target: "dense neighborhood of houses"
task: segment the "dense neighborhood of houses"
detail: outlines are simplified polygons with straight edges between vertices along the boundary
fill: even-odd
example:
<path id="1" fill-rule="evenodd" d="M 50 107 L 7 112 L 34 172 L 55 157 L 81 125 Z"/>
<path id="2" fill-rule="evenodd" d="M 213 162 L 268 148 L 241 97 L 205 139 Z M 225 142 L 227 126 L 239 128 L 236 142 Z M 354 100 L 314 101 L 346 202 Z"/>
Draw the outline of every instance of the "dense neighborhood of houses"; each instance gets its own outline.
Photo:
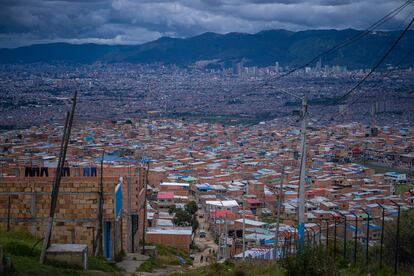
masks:
<path id="1" fill-rule="evenodd" d="M 297 233 L 298 198 L 300 153 L 298 149 L 300 141 L 298 128 L 278 126 L 271 121 L 253 126 L 232 126 L 167 119 L 146 119 L 98 123 L 78 122 L 73 128 L 62 178 L 52 241 L 60 243 L 81 243 L 95 249 L 100 194 L 99 185 L 103 183 L 103 239 L 104 255 L 111 260 L 121 252 L 138 252 L 143 238 L 147 243 L 170 245 L 190 254 L 192 241 L 212 236 L 218 245 L 208 251 L 217 258 L 270 257 L 275 243 L 285 250 L 292 250 Z M 357 239 L 374 243 L 379 240 L 381 229 L 381 214 L 384 209 L 386 220 L 396 217 L 398 208 L 406 209 L 414 207 L 414 196 L 411 184 L 414 165 L 414 130 L 410 128 L 380 127 L 368 127 L 355 123 L 310 129 L 308 133 L 306 184 L 306 241 L 316 241 L 332 238 L 335 232 L 339 238 Z M 24 229 L 39 237 L 43 236 L 49 209 L 51 185 L 56 169 L 62 127 L 56 124 L 5 132 L 0 138 L 0 228 L 14 227 Z M 195 230 L 190 224 L 178 223 L 171 208 L 182 209 L 192 200 L 198 205 L 197 218 L 199 225 Z M 276 217 L 280 218 L 280 224 L 276 233 Z M 373 164 L 384 169 L 380 173 Z M 277 207 L 280 201 L 281 205 L 279 216 Z M 346 223 L 336 224 L 345 219 Z"/>

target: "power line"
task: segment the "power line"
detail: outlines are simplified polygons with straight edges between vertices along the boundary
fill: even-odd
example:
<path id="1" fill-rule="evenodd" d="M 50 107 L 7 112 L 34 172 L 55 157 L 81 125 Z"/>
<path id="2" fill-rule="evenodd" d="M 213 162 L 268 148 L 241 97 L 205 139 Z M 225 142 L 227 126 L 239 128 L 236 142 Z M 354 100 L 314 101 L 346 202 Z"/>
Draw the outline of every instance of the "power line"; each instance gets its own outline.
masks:
<path id="1" fill-rule="evenodd" d="M 414 53 L 414 49 L 412 50 L 399 61 L 395 66 L 397 66 L 397 67 L 407 59 L 410 55 Z M 391 69 L 387 71 L 387 73 L 381 75 L 381 77 L 383 77 L 387 76 L 393 72 L 397 70 L 395 69 Z M 357 99 L 348 104 L 351 105 L 356 102 L 356 101 L 362 97 L 365 92 L 363 93 L 357 97 Z"/>
<path id="2" fill-rule="evenodd" d="M 347 108 L 346 108 L 338 114 L 334 116 L 342 116 L 347 112 L 349 107 L 355 103 L 365 95 L 367 91 L 365 91 L 351 102 L 347 104 Z M 402 63 L 411 55 L 414 53 L 414 49 L 413 49 L 398 62 L 395 66 L 397 67 Z M 397 68 L 395 69 L 391 69 L 386 72 L 386 73 L 381 75 L 381 77 L 385 77 L 389 75 L 395 71 L 400 69 Z M 369 111 L 362 115 L 362 117 L 366 116 L 369 112 Z M 332 116 L 330 119 L 331 119 L 334 117 Z"/>
<path id="3" fill-rule="evenodd" d="M 414 22 L 414 17 L 410 22 L 408 26 L 406 28 L 400 35 L 397 39 L 385 54 L 375 65 L 366 76 L 359 81 L 356 85 L 338 99 L 337 101 L 339 101 L 345 98 L 359 87 L 383 62 L 389 55 L 399 42 Z"/>
<path id="4" fill-rule="evenodd" d="M 385 23 L 398 14 L 406 7 L 411 4 L 414 0 L 407 0 L 404 4 L 393 10 L 389 13 L 374 23 L 361 33 L 359 33 L 344 41 L 338 44 L 316 56 L 312 59 L 306 63 L 300 66 L 296 67 L 285 73 L 272 80 L 278 80 L 291 74 L 312 64 L 320 58 L 328 55 L 351 44 L 360 39 L 364 37 L 370 33 L 375 29 Z"/>
<path id="5" fill-rule="evenodd" d="M 321 57 L 326 56 L 353 43 L 369 34 L 374 30 L 388 21 L 397 15 L 409 5 L 414 2 L 414 0 L 409 0 L 404 3 L 387 14 L 375 22 L 362 32 L 355 35 L 351 37 L 346 40 L 341 42 L 329 49 L 319 54 L 313 58 L 309 61 L 302 65 L 294 68 L 285 73 L 278 76 L 274 78 L 271 78 L 263 83 L 248 89 L 250 90 L 254 90 L 262 88 L 269 84 L 271 82 L 277 81 L 292 74 L 297 71 L 306 67 L 313 63 Z"/>
<path id="6" fill-rule="evenodd" d="M 384 61 L 390 54 L 395 48 L 400 41 L 412 25 L 414 22 L 414 17 L 413 17 L 410 22 L 407 26 L 401 33 L 399 36 L 388 50 L 374 66 L 367 75 L 366 75 L 355 85 L 349 90 L 341 96 L 340 97 L 335 99 L 333 103 L 334 104 L 338 103 L 339 102 L 347 97 L 353 92 L 361 86 Z M 323 113 L 322 116 L 314 123 L 318 123 L 323 117 Z M 355 102 L 355 101 L 351 103 L 351 104 Z"/>

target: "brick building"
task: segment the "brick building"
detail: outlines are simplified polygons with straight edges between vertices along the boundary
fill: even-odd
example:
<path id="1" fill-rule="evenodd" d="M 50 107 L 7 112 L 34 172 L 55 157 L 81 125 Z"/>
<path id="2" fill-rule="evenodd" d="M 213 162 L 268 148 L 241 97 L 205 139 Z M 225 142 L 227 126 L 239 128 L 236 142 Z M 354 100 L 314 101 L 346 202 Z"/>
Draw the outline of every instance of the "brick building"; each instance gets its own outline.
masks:
<path id="1" fill-rule="evenodd" d="M 104 255 L 111 260 L 121 251 L 134 252 L 142 235 L 143 213 L 145 169 L 141 167 L 104 167 L 103 180 L 104 203 L 103 224 L 103 239 Z M 71 174 L 62 177 L 56 210 L 51 243 L 74 243 L 87 244 L 89 253 L 92 254 L 98 221 L 99 192 L 100 180 L 100 168 L 95 168 L 93 174 L 76 174 L 76 170 L 83 172 L 83 168 L 70 167 Z M 51 194 L 55 168 L 48 168 L 48 174 L 25 174 L 26 168 L 18 168 L 15 175 L 0 178 L 0 229 L 6 228 L 27 230 L 37 237 L 43 238 L 46 227 L 46 223 L 49 216 Z M 122 188 L 122 211 L 119 218 L 115 220 L 115 188 L 119 183 Z"/>

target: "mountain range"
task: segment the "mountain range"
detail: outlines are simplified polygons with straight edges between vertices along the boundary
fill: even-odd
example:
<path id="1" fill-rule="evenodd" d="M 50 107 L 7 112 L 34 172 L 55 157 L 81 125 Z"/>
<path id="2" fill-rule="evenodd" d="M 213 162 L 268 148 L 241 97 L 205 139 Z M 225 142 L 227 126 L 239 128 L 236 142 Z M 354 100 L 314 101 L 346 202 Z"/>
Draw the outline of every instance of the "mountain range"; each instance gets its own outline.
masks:
<path id="1" fill-rule="evenodd" d="M 314 57 L 340 43 L 361 35 L 363 31 L 351 29 L 343 30 L 312 30 L 295 32 L 283 30 L 273 30 L 263 31 L 255 34 L 239 33 L 218 34 L 214 33 L 206 33 L 188 38 L 177 38 L 163 37 L 157 40 L 138 45 L 113 45 L 57 43 L 33 45 L 11 49 L 0 49 L 0 63 L 6 64 L 15 63 L 53 63 L 57 62 L 80 63 L 106 62 L 111 63 L 123 62 L 128 63 L 152 63 L 175 64 L 179 66 L 190 66 L 200 60 L 212 67 L 231 67 L 234 63 L 242 62 L 244 66 L 265 66 L 274 65 L 276 61 L 282 66 L 295 66 L 300 65 L 310 60 Z M 379 31 L 372 32 L 360 39 L 328 55 L 322 56 L 322 64 L 346 66 L 350 68 L 369 68 L 383 55 L 396 39 L 401 31 Z M 408 31 L 385 62 L 387 64 L 393 64 L 410 65 L 414 64 L 414 55 L 409 55 L 413 52 L 414 38 L 414 31 Z"/>

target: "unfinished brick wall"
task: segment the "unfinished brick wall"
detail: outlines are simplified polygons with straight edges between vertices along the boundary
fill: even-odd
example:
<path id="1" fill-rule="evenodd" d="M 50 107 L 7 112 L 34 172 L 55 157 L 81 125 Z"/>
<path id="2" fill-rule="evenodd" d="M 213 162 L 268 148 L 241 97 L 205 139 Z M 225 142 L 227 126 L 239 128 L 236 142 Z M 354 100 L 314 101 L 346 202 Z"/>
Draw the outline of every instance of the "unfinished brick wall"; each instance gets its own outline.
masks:
<path id="1" fill-rule="evenodd" d="M 70 176 L 72 177 L 62 177 L 59 193 L 52 236 L 52 243 L 80 243 L 88 245 L 90 255 L 92 252 L 94 236 L 97 230 L 97 216 L 99 200 L 99 185 L 100 177 Z M 43 237 L 50 209 L 50 197 L 52 189 L 53 178 L 49 173 L 49 177 L 26 177 L 22 176 L 0 178 L 0 229 L 6 229 L 9 221 L 11 229 L 18 229 L 27 230 L 37 237 Z M 127 242 L 131 238 L 129 231 L 131 226 L 128 222 L 132 214 L 140 215 L 140 219 L 144 218 L 141 209 L 144 195 L 142 190 L 144 186 L 142 169 L 137 177 L 134 170 L 130 176 L 129 171 L 122 168 L 121 173 L 128 172 L 122 184 L 123 197 L 122 220 L 119 224 L 123 226 L 120 230 L 120 237 L 113 237 L 114 243 L 121 243 L 120 250 L 132 251 Z M 114 221 L 114 192 L 120 175 L 116 176 L 116 170 L 112 169 L 108 174 L 104 173 L 103 181 L 104 197 L 104 221 Z M 141 236 L 135 235 L 136 246 Z M 130 186 L 128 190 L 126 178 L 129 177 Z M 141 229 L 138 233 L 143 234 Z"/>
<path id="2" fill-rule="evenodd" d="M 183 235 L 175 234 L 177 235 L 170 234 L 166 234 L 148 233 L 146 237 L 148 242 L 156 244 L 166 245 L 183 250 L 184 252 L 189 253 L 191 241 L 191 235 Z"/>

